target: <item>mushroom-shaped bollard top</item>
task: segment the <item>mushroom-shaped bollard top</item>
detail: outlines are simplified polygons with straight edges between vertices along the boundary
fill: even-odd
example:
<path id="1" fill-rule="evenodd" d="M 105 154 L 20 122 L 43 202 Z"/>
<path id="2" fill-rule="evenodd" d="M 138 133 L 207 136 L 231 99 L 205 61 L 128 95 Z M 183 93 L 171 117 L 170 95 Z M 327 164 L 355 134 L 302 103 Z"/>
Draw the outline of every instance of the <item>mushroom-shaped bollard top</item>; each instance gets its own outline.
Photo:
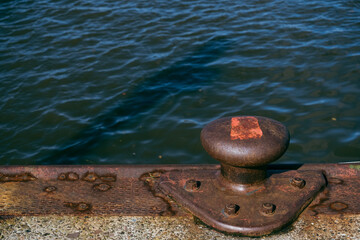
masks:
<path id="1" fill-rule="evenodd" d="M 210 123 L 202 130 L 201 135 L 202 145 L 209 155 L 221 162 L 221 172 L 224 177 L 231 182 L 246 184 L 250 184 L 262 181 L 266 177 L 265 166 L 281 157 L 288 147 L 290 137 L 287 128 L 279 122 L 265 117 L 253 116 L 241 116 L 237 117 L 229 117 L 216 120 Z"/>

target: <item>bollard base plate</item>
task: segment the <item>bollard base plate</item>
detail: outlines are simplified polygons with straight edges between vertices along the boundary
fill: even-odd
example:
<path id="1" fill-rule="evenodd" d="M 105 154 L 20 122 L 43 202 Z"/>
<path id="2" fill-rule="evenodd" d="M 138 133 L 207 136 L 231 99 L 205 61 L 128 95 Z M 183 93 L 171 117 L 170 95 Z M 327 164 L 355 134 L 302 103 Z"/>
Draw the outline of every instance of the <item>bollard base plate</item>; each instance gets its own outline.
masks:
<path id="1" fill-rule="evenodd" d="M 261 184 L 239 188 L 228 188 L 219 181 L 219 170 L 192 170 L 190 171 L 169 171 L 162 174 L 156 188 L 160 189 L 165 195 L 173 199 L 180 205 L 186 208 L 195 216 L 207 225 L 219 231 L 230 233 L 236 233 L 249 236 L 257 236 L 269 234 L 282 228 L 292 222 L 315 197 L 318 192 L 325 186 L 326 182 L 324 177 L 321 171 L 290 171 L 278 174 L 273 174 Z M 302 183 L 297 185 L 291 182 L 294 180 L 305 180 Z"/>

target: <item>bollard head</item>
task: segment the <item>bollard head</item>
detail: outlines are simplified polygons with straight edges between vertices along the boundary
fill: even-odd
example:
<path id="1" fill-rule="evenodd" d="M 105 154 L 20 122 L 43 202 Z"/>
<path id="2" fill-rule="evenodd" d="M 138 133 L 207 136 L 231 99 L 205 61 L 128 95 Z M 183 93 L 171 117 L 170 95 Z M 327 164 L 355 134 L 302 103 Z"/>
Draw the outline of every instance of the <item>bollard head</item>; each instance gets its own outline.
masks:
<path id="1" fill-rule="evenodd" d="M 268 118 L 255 116 L 241 116 L 239 117 L 229 117 L 216 120 L 208 124 L 201 132 L 201 137 L 202 145 L 209 155 L 225 164 L 238 167 L 248 167 L 250 168 L 263 166 L 278 159 L 286 150 L 288 146 L 290 137 L 287 128 L 279 122 Z"/>

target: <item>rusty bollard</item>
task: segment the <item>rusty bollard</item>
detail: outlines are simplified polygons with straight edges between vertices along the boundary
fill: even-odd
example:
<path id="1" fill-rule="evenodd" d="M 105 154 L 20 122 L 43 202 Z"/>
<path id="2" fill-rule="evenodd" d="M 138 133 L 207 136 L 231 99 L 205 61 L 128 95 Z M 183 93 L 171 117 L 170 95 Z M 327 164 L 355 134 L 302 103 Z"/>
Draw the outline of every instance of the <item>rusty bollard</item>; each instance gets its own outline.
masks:
<path id="1" fill-rule="evenodd" d="M 231 233 L 239 233 L 251 236 L 258 236 L 271 233 L 286 226 L 298 216 L 325 184 L 325 180 L 321 171 L 306 171 L 290 170 L 286 172 L 267 174 L 266 166 L 280 157 L 287 149 L 290 137 L 287 128 L 282 124 L 274 120 L 265 117 L 251 116 L 239 116 L 219 119 L 212 122 L 205 126 L 201 133 L 201 139 L 204 149 L 214 158 L 220 161 L 220 169 L 202 169 L 183 171 L 169 171 L 162 174 L 157 187 L 165 194 L 187 209 L 204 223 L 218 230 Z"/>
<path id="2" fill-rule="evenodd" d="M 271 119 L 263 117 L 241 116 L 242 117 L 224 118 L 213 121 L 204 128 L 201 133 L 201 140 L 204 148 L 209 155 L 221 162 L 221 174 L 218 179 L 225 185 L 230 185 L 235 188 L 243 189 L 244 185 L 261 183 L 266 178 L 266 165 L 278 159 L 286 150 L 288 146 L 290 137 L 287 129 L 283 124 Z"/>

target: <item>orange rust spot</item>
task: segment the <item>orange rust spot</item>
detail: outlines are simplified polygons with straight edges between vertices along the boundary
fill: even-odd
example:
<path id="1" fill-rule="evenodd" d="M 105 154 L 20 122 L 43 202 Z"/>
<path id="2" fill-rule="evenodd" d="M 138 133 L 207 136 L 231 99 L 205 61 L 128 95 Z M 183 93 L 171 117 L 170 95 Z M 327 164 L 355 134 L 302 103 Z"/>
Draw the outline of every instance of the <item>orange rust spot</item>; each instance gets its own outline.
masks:
<path id="1" fill-rule="evenodd" d="M 263 133 L 259 125 L 258 120 L 257 118 L 248 116 L 249 117 L 233 117 L 231 120 L 231 130 L 230 134 L 231 140 L 233 140 L 240 139 L 238 140 L 254 139 L 261 138 L 263 134 Z"/>

